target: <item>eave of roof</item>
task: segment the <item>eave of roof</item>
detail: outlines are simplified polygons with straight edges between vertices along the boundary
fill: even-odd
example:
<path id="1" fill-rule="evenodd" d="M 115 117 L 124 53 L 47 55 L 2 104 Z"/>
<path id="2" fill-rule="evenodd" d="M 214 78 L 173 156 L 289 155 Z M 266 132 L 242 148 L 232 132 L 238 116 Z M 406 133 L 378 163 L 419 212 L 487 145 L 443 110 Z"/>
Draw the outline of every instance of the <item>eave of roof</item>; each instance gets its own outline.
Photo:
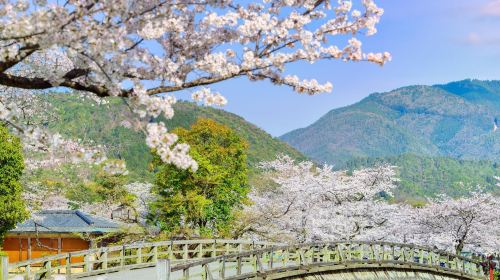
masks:
<path id="1" fill-rule="evenodd" d="M 84 213 L 77 210 L 46 210 L 35 213 L 36 219 L 30 219 L 17 225 L 15 229 L 8 232 L 11 233 L 33 233 L 37 232 L 50 233 L 104 233 L 115 232 L 119 230 L 120 225 L 114 221 Z"/>

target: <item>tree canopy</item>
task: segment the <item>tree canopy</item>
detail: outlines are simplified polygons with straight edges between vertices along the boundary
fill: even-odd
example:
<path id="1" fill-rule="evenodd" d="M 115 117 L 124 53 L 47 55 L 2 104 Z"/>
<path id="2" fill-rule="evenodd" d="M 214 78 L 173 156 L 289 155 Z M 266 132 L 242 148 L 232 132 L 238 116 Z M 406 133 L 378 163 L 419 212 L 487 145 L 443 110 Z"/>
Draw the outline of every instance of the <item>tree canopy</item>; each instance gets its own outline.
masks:
<path id="1" fill-rule="evenodd" d="M 156 181 L 154 191 L 157 195 L 157 199 L 152 206 L 152 220 L 164 230 L 172 233 L 195 234 L 206 236 L 221 236 L 229 234 L 235 212 L 245 203 L 249 189 L 247 177 L 247 166 L 246 155 L 248 144 L 231 129 L 214 121 L 207 119 L 200 119 L 188 129 L 181 128 L 174 130 L 181 140 L 191 145 L 190 155 L 198 162 L 198 171 L 180 169 L 172 164 L 164 164 L 157 158 L 154 164 L 157 170 Z"/>
<path id="2" fill-rule="evenodd" d="M 21 143 L 19 139 L 9 134 L 8 130 L 0 123 L 0 245 L 2 241 L 4 234 L 15 227 L 16 223 L 23 221 L 27 216 L 27 212 L 23 201 L 21 197 L 22 191 L 22 187 L 19 180 L 21 178 L 24 166 Z"/>

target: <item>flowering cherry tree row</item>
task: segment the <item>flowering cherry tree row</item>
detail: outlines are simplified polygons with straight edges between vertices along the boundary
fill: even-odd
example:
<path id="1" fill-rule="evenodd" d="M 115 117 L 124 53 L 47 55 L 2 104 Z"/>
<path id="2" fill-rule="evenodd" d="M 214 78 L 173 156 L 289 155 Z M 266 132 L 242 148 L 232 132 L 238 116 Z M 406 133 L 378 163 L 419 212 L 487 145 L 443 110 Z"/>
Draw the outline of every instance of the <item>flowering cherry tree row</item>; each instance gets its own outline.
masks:
<path id="1" fill-rule="evenodd" d="M 309 161 L 297 163 L 288 156 L 282 156 L 273 161 L 261 164 L 275 186 L 260 190 L 254 190 L 252 197 L 254 203 L 245 210 L 252 218 L 246 228 L 246 233 L 256 238 L 292 241 L 296 242 L 357 239 L 358 240 L 380 240 L 424 245 L 456 253 L 467 251 L 483 253 L 500 253 L 500 199 L 492 194 L 477 192 L 473 193 L 468 197 L 455 199 L 444 196 L 429 200 L 427 204 L 421 207 L 413 207 L 404 203 L 390 204 L 383 197 L 391 195 L 391 191 L 395 189 L 397 181 L 394 167 L 382 166 L 354 171 L 350 175 L 344 171 L 333 171 L 331 166 L 318 167 Z"/>
<path id="2" fill-rule="evenodd" d="M 188 146 L 177 141 L 177 137 L 169 132 L 163 123 L 150 122 L 161 114 L 170 119 L 174 113 L 172 106 L 177 100 L 172 94 L 179 91 L 190 92 L 193 99 L 207 105 L 224 105 L 227 101 L 221 94 L 210 90 L 210 85 L 237 77 L 245 77 L 251 81 L 266 80 L 277 85 L 285 85 L 300 93 L 314 94 L 332 91 L 332 84 L 302 79 L 285 71 L 288 64 L 303 61 L 311 64 L 319 60 L 367 61 L 382 65 L 392 58 L 388 52 L 372 53 L 363 51 L 360 36 L 373 36 L 377 31 L 376 26 L 384 12 L 371 0 L 348 1 L 310 0 L 271 0 L 253 1 L 221 0 L 151 0 L 129 1 L 115 0 L 103 1 L 87 0 L 75 1 L 14 0 L 0 2 L 0 85 L 9 88 L 32 90 L 42 90 L 66 88 L 91 94 L 97 98 L 113 96 L 122 98 L 143 122 L 148 145 L 155 149 L 164 161 L 185 168 L 197 169 L 197 164 L 188 155 Z M 58 144 L 62 141 L 46 139 L 52 134 L 20 126 L 10 119 L 12 106 L 0 99 L 0 118 L 36 142 Z"/>
<path id="3" fill-rule="evenodd" d="M 488 193 L 475 192 L 468 197 L 456 199 L 444 196 L 431 200 L 423 208 L 411 210 L 408 226 L 402 229 L 409 241 L 418 244 L 429 244 L 436 247 L 458 253 L 469 251 L 485 253 L 500 253 L 500 198 Z"/>
<path id="4" fill-rule="evenodd" d="M 341 171 L 333 171 L 331 166 L 317 167 L 310 161 L 296 163 L 289 156 L 282 156 L 273 161 L 262 163 L 262 167 L 267 170 L 272 181 L 276 184 L 275 188 L 254 191 L 251 199 L 255 202 L 248 210 L 256 215 L 256 223 L 249 231 L 259 234 L 264 238 L 285 238 L 289 240 L 299 241 L 332 240 L 363 238 L 373 235 L 372 231 L 385 227 L 390 222 L 390 215 L 395 211 L 395 207 L 389 205 L 381 200 L 380 193 L 390 194 L 395 187 L 395 173 L 393 168 L 389 166 L 383 166 L 355 171 L 351 175 Z"/>

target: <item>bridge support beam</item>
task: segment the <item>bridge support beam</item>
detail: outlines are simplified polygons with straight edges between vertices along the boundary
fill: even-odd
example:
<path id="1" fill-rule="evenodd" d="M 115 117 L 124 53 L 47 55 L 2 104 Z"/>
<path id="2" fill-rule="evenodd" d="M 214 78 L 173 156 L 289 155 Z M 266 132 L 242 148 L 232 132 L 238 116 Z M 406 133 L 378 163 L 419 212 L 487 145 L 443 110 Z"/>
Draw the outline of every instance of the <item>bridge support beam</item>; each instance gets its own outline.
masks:
<path id="1" fill-rule="evenodd" d="M 160 280 L 170 280 L 170 261 L 166 259 L 160 259 L 162 260 L 158 260 L 156 267 L 157 279 Z"/>

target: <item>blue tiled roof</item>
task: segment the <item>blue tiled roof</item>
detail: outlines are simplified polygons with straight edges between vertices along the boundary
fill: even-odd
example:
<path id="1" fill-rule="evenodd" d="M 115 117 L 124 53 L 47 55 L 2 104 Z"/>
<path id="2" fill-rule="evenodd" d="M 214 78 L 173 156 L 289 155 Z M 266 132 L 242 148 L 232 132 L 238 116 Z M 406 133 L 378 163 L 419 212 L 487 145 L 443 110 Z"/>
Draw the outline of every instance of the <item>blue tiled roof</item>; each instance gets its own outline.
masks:
<path id="1" fill-rule="evenodd" d="M 11 233 L 40 232 L 49 233 L 47 232 L 62 233 L 72 233 L 76 232 L 83 233 L 96 233 L 113 232 L 118 230 L 119 225 L 111 220 L 94 216 L 75 210 L 46 210 L 35 213 L 33 218 L 17 225 L 15 229 L 10 231 Z"/>

